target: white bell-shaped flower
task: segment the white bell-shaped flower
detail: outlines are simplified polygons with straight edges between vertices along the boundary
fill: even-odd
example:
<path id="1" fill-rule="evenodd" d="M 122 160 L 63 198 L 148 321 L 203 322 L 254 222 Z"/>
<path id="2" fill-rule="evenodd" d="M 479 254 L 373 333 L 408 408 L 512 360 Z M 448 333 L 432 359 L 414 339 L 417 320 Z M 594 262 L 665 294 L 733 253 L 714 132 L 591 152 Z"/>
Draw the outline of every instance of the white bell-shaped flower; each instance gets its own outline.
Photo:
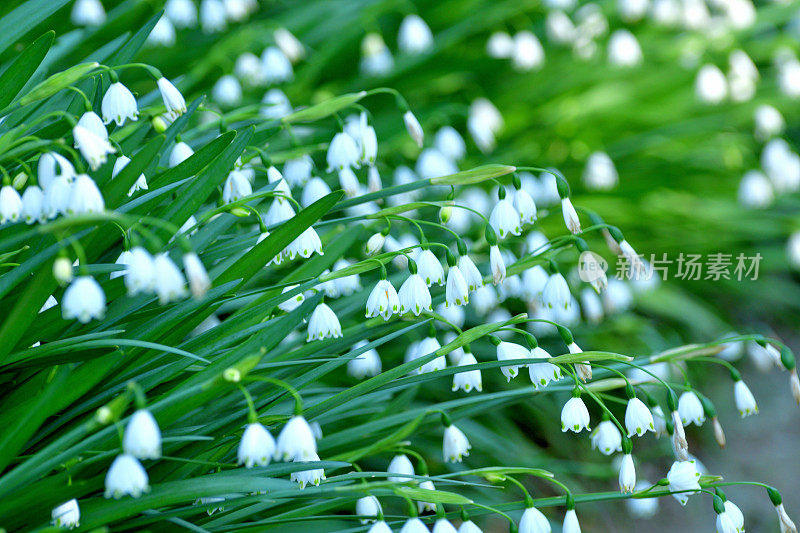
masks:
<path id="1" fill-rule="evenodd" d="M 167 110 L 167 114 L 174 119 L 181 115 L 187 111 L 186 103 L 183 96 L 180 92 L 170 81 L 163 77 L 162 77 L 157 80 L 157 85 L 162 97 L 163 102 Z"/>
<path id="2" fill-rule="evenodd" d="M 561 273 L 557 272 L 549 277 L 542 291 L 542 304 L 549 309 L 568 309 L 571 302 L 571 296 L 569 288 L 565 279 Z"/>
<path id="3" fill-rule="evenodd" d="M 283 52 L 277 47 L 272 46 L 266 48 L 261 55 L 262 68 L 266 82 L 270 84 L 279 84 L 292 80 L 294 76 L 291 62 Z"/>
<path id="4" fill-rule="evenodd" d="M 710 64 L 706 64 L 699 69 L 695 82 L 695 91 L 698 99 L 703 102 L 709 104 L 718 104 L 724 100 L 728 94 L 727 81 L 724 74 L 717 66 Z"/>
<path id="5" fill-rule="evenodd" d="M 435 521 L 432 533 L 457 533 L 457 531 L 450 521 L 445 518 L 440 518 Z M 422 486 L 422 484 L 419 485 Z"/>
<path id="6" fill-rule="evenodd" d="M 403 454 L 399 454 L 394 456 L 389 465 L 386 471 L 390 474 L 387 478 L 388 482 L 399 483 L 404 483 L 414 479 L 408 476 L 414 476 L 414 468 L 411 462 L 407 456 Z"/>
<path id="7" fill-rule="evenodd" d="M 23 207 L 23 201 L 19 194 L 13 186 L 9 185 L 4 185 L 0 190 L 0 224 L 4 224 L 8 222 L 15 222 L 19 221 L 22 215 Z"/>
<path id="8" fill-rule="evenodd" d="M 80 511 L 78 502 L 75 498 L 55 507 L 51 513 L 52 524 L 58 528 L 74 529 L 80 525 Z"/>
<path id="9" fill-rule="evenodd" d="M 43 223 L 47 221 L 47 214 L 44 203 L 44 194 L 41 188 L 36 185 L 29 185 L 25 190 L 21 199 L 22 202 L 21 217 L 28 225 L 38 222 Z M 2 203 L 2 190 L 0 190 L 0 219 L 4 218 Z"/>
<path id="10" fill-rule="evenodd" d="M 365 351 L 347 362 L 347 370 L 349 375 L 359 380 L 368 377 L 372 377 L 380 374 L 382 367 L 381 359 L 374 348 Z M 368 344 L 365 339 L 353 346 L 353 350 L 359 349 Z"/>
<path id="11" fill-rule="evenodd" d="M 480 370 L 476 369 L 474 370 L 462 371 L 454 374 L 453 379 L 452 391 L 462 390 L 467 393 L 473 390 L 482 391 L 482 378 Z M 458 362 L 458 367 L 476 365 L 477 361 L 471 353 L 465 353 Z"/>
<path id="12" fill-rule="evenodd" d="M 498 246 L 494 245 L 490 247 L 490 266 L 494 284 L 496 285 L 502 282 L 506 276 L 506 266 Z"/>
<path id="13" fill-rule="evenodd" d="M 458 169 L 455 163 L 435 148 L 426 148 L 419 156 L 415 168 L 416 174 L 423 179 L 436 178 L 457 173 Z"/>
<path id="14" fill-rule="evenodd" d="M 736 407 L 742 418 L 758 413 L 758 407 L 755 398 L 747 385 L 741 380 L 737 380 L 734 385 L 734 395 Z"/>
<path id="15" fill-rule="evenodd" d="M 234 74 L 247 85 L 252 86 L 258 86 L 264 83 L 264 75 L 260 59 L 254 54 L 250 52 L 244 52 L 238 56 L 234 65 Z"/>
<path id="16" fill-rule="evenodd" d="M 159 303 L 163 305 L 187 296 L 186 281 L 180 270 L 166 253 L 156 254 L 153 260 L 154 277 L 155 283 L 154 289 L 159 299 Z"/>
<path id="17" fill-rule="evenodd" d="M 328 305 L 324 303 L 320 303 L 313 311 L 309 320 L 308 327 L 307 342 L 329 338 L 337 338 L 343 336 L 341 326 L 338 317 Z"/>
<path id="18" fill-rule="evenodd" d="M 78 124 L 73 129 L 73 134 L 75 143 L 81 154 L 87 161 L 92 170 L 97 170 L 100 166 L 106 162 L 108 154 L 116 153 L 114 147 L 105 139 L 97 135 L 88 129 Z"/>
<path id="19" fill-rule="evenodd" d="M 620 67 L 633 67 L 642 63 L 643 57 L 642 51 L 638 41 L 634 35 L 629 31 L 625 29 L 618 29 L 610 36 L 608 44 L 608 60 L 612 65 Z"/>
<path id="20" fill-rule="evenodd" d="M 513 48 L 511 57 L 514 68 L 521 71 L 527 71 L 541 68 L 544 63 L 545 57 L 545 53 L 540 41 L 533 32 L 524 30 L 515 34 L 513 38 Z"/>
<path id="21" fill-rule="evenodd" d="M 620 464 L 619 475 L 618 479 L 621 493 L 631 493 L 635 490 L 636 482 L 636 476 L 635 467 L 632 456 L 629 454 L 624 454 Z"/>
<path id="22" fill-rule="evenodd" d="M 47 190 L 51 182 L 58 176 L 63 175 L 70 182 L 76 171 L 70 161 L 65 158 L 61 155 L 55 152 L 45 152 L 40 158 L 37 165 L 37 174 L 39 183 L 43 190 Z"/>
<path id="23" fill-rule="evenodd" d="M 118 499 L 126 494 L 136 498 L 149 491 L 149 481 L 147 473 L 138 460 L 133 456 L 129 454 L 122 454 L 117 456 L 110 466 L 105 478 L 105 488 L 104 497 Z"/>
<path id="24" fill-rule="evenodd" d="M 377 521 L 369 528 L 368 533 L 392 533 L 392 530 L 386 522 L 382 520 Z"/>
<path id="25" fill-rule="evenodd" d="M 400 314 L 411 313 L 418 317 L 423 310 L 431 311 L 431 296 L 427 285 L 425 281 L 418 273 L 414 272 L 404 281 L 399 291 L 398 295 L 400 306 Z"/>
<path id="26" fill-rule="evenodd" d="M 454 425 L 449 425 L 444 429 L 443 446 L 444 462 L 461 462 L 463 456 L 468 456 L 471 446 L 465 434 Z"/>
<path id="27" fill-rule="evenodd" d="M 529 364 L 527 366 L 532 384 L 535 389 L 546 387 L 550 381 L 556 381 L 562 378 L 562 374 L 559 367 L 549 362 L 538 362 Z M 534 359 L 539 359 L 546 360 L 551 358 L 550 354 L 539 346 L 537 346 L 530 351 L 530 357 Z"/>
<path id="28" fill-rule="evenodd" d="M 489 222 L 498 234 L 501 239 L 505 239 L 508 235 L 520 235 L 522 230 L 521 225 L 522 218 L 519 213 L 514 207 L 511 201 L 502 197 L 494 207 L 490 215 Z"/>
<path id="29" fill-rule="evenodd" d="M 307 227 L 287 248 L 288 254 L 288 258 L 292 260 L 297 256 L 308 258 L 316 252 L 319 255 L 324 255 L 320 238 L 313 227 Z"/>
<path id="30" fill-rule="evenodd" d="M 496 348 L 496 354 L 498 361 L 526 359 L 530 357 L 530 351 L 522 345 L 504 341 L 500 341 Z M 501 367 L 501 371 L 508 381 L 517 376 L 519 371 L 519 364 L 512 365 Z"/>
<path id="31" fill-rule="evenodd" d="M 191 28 L 197 25 L 197 8 L 192 0 L 167 0 L 164 8 L 165 14 L 170 20 L 176 28 Z"/>
<path id="32" fill-rule="evenodd" d="M 233 202 L 240 200 L 249 196 L 252 194 L 252 187 L 245 172 L 241 170 L 234 169 L 229 174 L 223 186 L 223 202 L 227 204 Z"/>
<path id="33" fill-rule="evenodd" d="M 628 400 L 625 415 L 625 425 L 628 433 L 627 436 L 631 438 L 634 434 L 640 437 L 644 435 L 647 431 L 655 431 L 654 419 L 652 414 L 644 402 L 635 397 Z"/>
<path id="34" fill-rule="evenodd" d="M 497 108 L 488 100 L 484 98 L 477 98 L 470 106 L 467 127 L 469 132 L 479 149 L 485 153 L 492 151 L 496 144 L 496 136 L 502 128 L 504 122 L 502 116 Z"/>
<path id="35" fill-rule="evenodd" d="M 295 216 L 295 212 L 292 206 L 289 202 L 282 202 L 275 200 L 272 203 L 267 213 L 264 217 L 265 224 L 269 227 L 275 227 L 285 222 Z"/>
<path id="36" fill-rule="evenodd" d="M 147 37 L 146 43 L 151 46 L 158 47 L 156 46 L 170 47 L 174 46 L 176 41 L 176 31 L 174 26 L 169 18 L 163 15 L 157 22 L 153 29 Z"/>
<path id="37" fill-rule="evenodd" d="M 225 7 L 221 0 L 202 0 L 200 8 L 200 21 L 203 32 L 208 33 L 212 33 L 224 31 L 227 27 L 227 15 Z"/>
<path id="38" fill-rule="evenodd" d="M 169 165 L 171 168 L 178 165 L 187 159 L 194 154 L 193 149 L 186 143 L 181 141 L 176 143 L 172 149 L 170 153 L 169 161 Z"/>
<path id="39" fill-rule="evenodd" d="M 191 292 L 194 298 L 198 299 L 203 297 L 211 286 L 211 281 L 207 272 L 203 264 L 195 252 L 188 252 L 183 255 L 182 260 Z"/>
<path id="40" fill-rule="evenodd" d="M 71 13 L 71 22 L 77 26 L 100 26 L 106 21 L 106 13 L 100 0 L 76 0 Z"/>
<path id="41" fill-rule="evenodd" d="M 276 445 L 274 438 L 261 423 L 255 422 L 247 425 L 240 441 L 237 453 L 237 464 L 250 468 L 254 466 L 267 466 L 275 453 Z"/>
<path id="42" fill-rule="evenodd" d="M 148 190 L 148 184 L 145 175 L 142 173 L 137 179 L 135 183 L 131 186 L 127 194 L 130 198 L 137 190 Z M 116 177 L 130 162 L 129 158 L 121 154 L 115 161 L 112 171 L 112 179 Z"/>
<path id="43" fill-rule="evenodd" d="M 475 291 L 482 287 L 483 287 L 483 278 L 480 272 L 472 260 L 467 254 L 459 256 L 457 265 L 467 284 L 468 289 L 470 292 Z"/>
<path id="44" fill-rule="evenodd" d="M 119 82 L 115 82 L 110 85 L 102 100 L 101 109 L 104 123 L 108 124 L 113 121 L 119 126 L 123 125 L 126 120 L 136 121 L 138 118 L 138 109 L 136 100 L 134 96 L 126 86 Z"/>
<path id="45" fill-rule="evenodd" d="M 139 459 L 157 459 L 161 457 L 161 433 L 158 425 L 155 419 L 148 409 L 138 409 L 130 418 L 124 432 L 123 441 L 123 448 L 125 453 L 133 456 Z"/>
<path id="46" fill-rule="evenodd" d="M 584 429 L 589 429 L 590 417 L 585 404 L 580 397 L 571 397 L 565 404 L 561 412 L 561 422 L 562 432 L 571 431 L 579 433 Z"/>
<path id="47" fill-rule="evenodd" d="M 403 53 L 412 54 L 416 54 L 423 53 L 431 49 L 433 45 L 433 36 L 431 30 L 422 18 L 414 14 L 410 14 L 404 18 L 398 31 L 398 47 Z"/>
<path id="48" fill-rule="evenodd" d="M 579 219 L 576 211 L 569 197 L 561 199 L 562 213 L 565 225 L 570 232 L 574 234 L 577 234 L 581 232 L 580 220 Z"/>
<path id="49" fill-rule="evenodd" d="M 282 27 L 276 29 L 273 35 L 275 42 L 280 49 L 292 63 L 295 63 L 306 56 L 306 51 L 304 45 L 288 30 Z"/>
<path id="50" fill-rule="evenodd" d="M 106 305 L 106 299 L 105 294 L 97 281 L 90 276 L 83 276 L 75 278 L 65 292 L 62 301 L 62 315 L 65 320 L 77 319 L 80 322 L 85 324 L 94 319 L 100 320 L 105 317 Z"/>
<path id="51" fill-rule="evenodd" d="M 357 515 L 364 517 L 373 517 L 377 518 L 382 512 L 382 508 L 377 498 L 373 496 L 367 496 L 358 499 L 356 502 L 355 511 Z M 360 521 L 363 525 L 372 521 L 368 518 L 361 518 Z"/>
<path id="52" fill-rule="evenodd" d="M 680 396 L 678 404 L 678 411 L 681 421 L 685 427 L 693 423 L 699 427 L 702 425 L 705 420 L 705 413 L 701 402 L 697 395 L 692 391 L 686 391 Z"/>
<path id="53" fill-rule="evenodd" d="M 366 317 L 370 318 L 378 316 L 382 316 L 387 321 L 392 315 L 400 312 L 400 303 L 398 295 L 391 282 L 385 279 L 380 279 L 368 297 L 366 305 Z"/>
<path id="54" fill-rule="evenodd" d="M 289 100 L 283 91 L 277 88 L 273 88 L 266 92 L 261 102 L 263 105 L 260 112 L 263 117 L 270 119 L 280 119 L 292 113 L 293 109 Z M 286 175 L 286 167 L 291 161 L 284 165 L 284 175 Z M 290 183 L 294 184 L 290 179 Z M 304 158 L 309 156 L 303 156 Z"/>
<path id="55" fill-rule="evenodd" d="M 303 207 L 307 207 L 313 203 L 331 193 L 331 190 L 325 181 L 318 177 L 312 177 L 305 185 L 301 197 L 301 204 Z"/>
<path id="56" fill-rule="evenodd" d="M 678 500 L 681 505 L 686 505 L 690 495 L 695 494 L 701 489 L 699 482 L 701 475 L 698 471 L 695 460 L 689 461 L 678 461 L 674 462 L 667 475 L 669 491 L 674 493 L 673 496 Z"/>
<path id="57" fill-rule="evenodd" d="M 594 430 L 591 435 L 591 444 L 593 449 L 597 449 L 605 455 L 610 455 L 616 451 L 622 451 L 622 436 L 619 430 L 614 423 L 609 420 L 603 420 Z"/>
<path id="58" fill-rule="evenodd" d="M 85 174 L 80 174 L 76 176 L 71 189 L 69 201 L 67 209 L 68 214 L 72 214 L 77 215 L 91 213 L 99 213 L 104 211 L 105 205 L 101 192 L 92 178 Z"/>
<path id="59" fill-rule="evenodd" d="M 459 161 L 465 157 L 466 153 L 466 145 L 464 140 L 460 133 L 451 126 L 444 126 L 438 130 L 434 138 L 434 145 L 436 149 L 447 157 L 454 161 Z"/>
<path id="60" fill-rule="evenodd" d="M 415 115 L 409 110 L 403 114 L 403 119 L 405 127 L 410 137 L 414 140 L 418 147 L 422 148 L 424 139 L 424 132 L 421 125 Z"/>
<path id="61" fill-rule="evenodd" d="M 562 533 L 581 533 L 581 530 L 578 518 L 574 509 L 568 509 L 565 514 L 564 520 L 562 528 Z"/>
<path id="62" fill-rule="evenodd" d="M 344 132 L 340 132 L 335 135 L 331 141 L 327 153 L 328 173 L 336 170 L 340 171 L 346 168 L 359 168 L 360 164 L 360 155 L 358 146 L 355 140 L 348 134 Z"/>
<path id="63" fill-rule="evenodd" d="M 400 531 L 400 533 L 429 533 L 428 526 L 417 517 L 411 517 L 405 522 Z"/>
<path id="64" fill-rule="evenodd" d="M 518 529 L 519 533 L 551 533 L 551 528 L 549 522 L 543 513 L 534 507 L 527 507 L 521 516 Z"/>
<path id="65" fill-rule="evenodd" d="M 469 300 L 469 291 L 466 280 L 457 265 L 452 265 L 448 270 L 446 286 L 446 298 L 445 303 L 446 307 L 455 306 L 460 306 L 468 304 Z"/>
<path id="66" fill-rule="evenodd" d="M 232 75 L 224 75 L 216 82 L 212 89 L 212 96 L 215 102 L 224 107 L 235 107 L 241 102 L 242 96 L 242 89 L 241 85 L 236 77 Z"/>
<path id="67" fill-rule="evenodd" d="M 286 461 L 318 461 L 316 441 L 311 427 L 302 415 L 295 415 L 288 421 L 279 434 L 275 451 L 275 459 Z"/>
<path id="68" fill-rule="evenodd" d="M 319 468 L 311 468 L 313 469 L 292 472 L 290 475 L 290 479 L 295 482 L 303 489 L 309 485 L 319 486 L 320 482 L 325 479 L 324 469 Z M 303 460 L 294 460 L 297 462 L 315 462 L 320 460 L 316 452 L 314 452 L 309 454 L 308 458 Z"/>
<path id="69" fill-rule="evenodd" d="M 439 285 L 443 285 L 445 281 L 443 267 L 439 261 L 430 249 L 424 249 L 418 253 L 416 260 L 419 274 L 425 281 L 428 287 L 432 286 L 435 283 Z"/>
<path id="70" fill-rule="evenodd" d="M 149 292 L 155 290 L 156 276 L 156 271 L 153 257 L 143 247 L 137 246 L 130 250 L 124 281 L 129 296 L 133 296 L 137 294 Z"/>

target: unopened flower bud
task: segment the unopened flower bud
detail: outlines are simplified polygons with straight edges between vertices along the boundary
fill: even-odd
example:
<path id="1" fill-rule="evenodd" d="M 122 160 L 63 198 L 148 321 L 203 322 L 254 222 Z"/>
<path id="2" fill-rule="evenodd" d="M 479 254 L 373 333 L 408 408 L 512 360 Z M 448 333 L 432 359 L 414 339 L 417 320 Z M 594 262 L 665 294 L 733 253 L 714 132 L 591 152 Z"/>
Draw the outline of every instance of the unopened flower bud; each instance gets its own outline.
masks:
<path id="1" fill-rule="evenodd" d="M 53 274 L 56 280 L 62 285 L 64 285 L 72 281 L 73 277 L 73 265 L 67 257 L 58 257 L 53 264 Z"/>
<path id="2" fill-rule="evenodd" d="M 726 444 L 726 438 L 722 427 L 717 417 L 712 417 L 712 424 L 715 438 L 720 448 L 725 448 Z"/>

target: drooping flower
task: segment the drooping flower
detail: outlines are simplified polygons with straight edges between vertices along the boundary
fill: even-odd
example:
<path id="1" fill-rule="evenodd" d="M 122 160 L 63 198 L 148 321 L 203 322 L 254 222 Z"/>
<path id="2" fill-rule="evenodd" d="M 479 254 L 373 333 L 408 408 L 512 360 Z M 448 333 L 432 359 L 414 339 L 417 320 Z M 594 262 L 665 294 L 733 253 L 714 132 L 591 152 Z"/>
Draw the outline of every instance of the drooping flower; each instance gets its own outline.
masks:
<path id="1" fill-rule="evenodd" d="M 399 454 L 394 456 L 389 465 L 386 471 L 390 474 L 387 478 L 388 482 L 399 483 L 407 482 L 413 479 L 414 472 L 413 465 L 407 456 L 403 454 Z"/>
<path id="2" fill-rule="evenodd" d="M 155 291 L 159 298 L 159 303 L 163 305 L 184 297 L 187 295 L 186 284 L 186 279 L 167 253 L 160 253 L 155 256 L 153 260 L 153 277 L 155 281 L 154 287 Z"/>
<path id="3" fill-rule="evenodd" d="M 490 246 L 490 267 L 492 272 L 494 285 L 496 285 L 502 282 L 506 276 L 506 266 L 498 246 Z"/>
<path id="4" fill-rule="evenodd" d="M 4 224 L 8 222 L 17 222 L 20 218 L 23 208 L 23 204 L 22 199 L 14 187 L 10 185 L 4 185 L 0 190 L 0 224 Z"/>
<path id="5" fill-rule="evenodd" d="M 82 214 L 103 212 L 105 208 L 105 203 L 101 193 L 94 180 L 85 174 L 80 174 L 76 176 L 71 188 L 67 210 L 68 214 L 78 215 Z"/>
<path id="6" fill-rule="evenodd" d="M 115 153 L 115 148 L 105 139 L 97 135 L 85 127 L 78 124 L 73 129 L 73 134 L 76 145 L 82 155 L 88 162 L 92 170 L 97 170 L 100 166 L 106 162 L 108 154 Z"/>
<path id="7" fill-rule="evenodd" d="M 705 413 L 701 402 L 697 395 L 692 391 L 686 391 L 680 395 L 678 406 L 678 412 L 684 427 L 693 423 L 699 427 L 702 425 L 705 420 Z"/>
<path id="8" fill-rule="evenodd" d="M 251 468 L 256 465 L 261 466 L 267 466 L 275 453 L 276 444 L 274 439 L 267 429 L 261 424 L 256 421 L 247 425 L 240 441 L 237 453 L 237 464 L 243 464 L 247 468 Z"/>
<path id="9" fill-rule="evenodd" d="M 80 322 L 85 324 L 94 319 L 100 320 L 105 317 L 106 305 L 106 301 L 105 294 L 97 281 L 92 276 L 82 276 L 75 279 L 66 290 L 62 302 L 62 315 L 65 320 L 76 319 Z"/>
<path id="10" fill-rule="evenodd" d="M 579 219 L 576 211 L 569 197 L 564 197 L 561 201 L 563 219 L 567 228 L 571 233 L 576 234 L 581 232 L 580 220 Z"/>
<path id="11" fill-rule="evenodd" d="M 320 468 L 311 468 L 313 469 L 292 472 L 290 475 L 290 479 L 298 483 L 301 489 L 303 489 L 308 485 L 319 486 L 320 482 L 325 479 L 324 469 Z M 303 460 L 294 460 L 297 462 L 315 462 L 320 460 L 316 452 L 309 454 L 308 458 Z"/>
<path id="12" fill-rule="evenodd" d="M 227 204 L 233 202 L 240 200 L 249 196 L 252 194 L 252 187 L 247 177 L 246 173 L 241 170 L 233 169 L 229 174 L 223 187 L 223 202 Z"/>
<path id="13" fill-rule="evenodd" d="M 380 279 L 368 297 L 366 305 L 366 318 L 381 316 L 387 321 L 393 314 L 400 312 L 400 303 L 398 295 L 391 282 L 385 279 Z"/>
<path id="14" fill-rule="evenodd" d="M 170 153 L 169 161 L 169 165 L 171 168 L 178 165 L 187 159 L 194 154 L 193 149 L 186 143 L 181 141 L 175 144 Z"/>
<path id="15" fill-rule="evenodd" d="M 496 353 L 498 361 L 526 359 L 530 357 L 530 352 L 528 349 L 521 345 L 505 341 L 500 341 L 496 346 Z M 517 376 L 519 367 L 519 363 L 514 365 L 506 366 L 501 367 L 501 371 L 508 381 Z"/>
<path id="16" fill-rule="evenodd" d="M 457 264 L 449 267 L 447 276 L 446 291 L 446 298 L 445 303 L 446 307 L 466 305 L 469 301 L 469 290 L 466 281 Z"/>
<path id="17" fill-rule="evenodd" d="M 490 217 L 490 223 L 502 240 L 510 235 L 521 235 L 521 224 L 522 218 L 511 202 L 507 199 L 503 197 L 497 202 L 492 211 Z"/>
<path id="18" fill-rule="evenodd" d="M 123 441 L 123 448 L 125 453 L 133 456 L 139 459 L 157 459 L 161 457 L 161 433 L 158 425 L 155 419 L 148 409 L 138 409 L 130 418 L 124 432 Z"/>
<path id="19" fill-rule="evenodd" d="M 674 462 L 667 475 L 669 483 L 669 490 L 682 506 L 686 504 L 691 494 L 696 494 L 700 489 L 699 480 L 701 476 L 697 469 L 695 461 L 678 461 Z"/>
<path id="20" fill-rule="evenodd" d="M 465 434 L 454 425 L 450 425 L 445 428 L 443 440 L 443 453 L 445 462 L 461 462 L 463 456 L 468 456 L 471 446 Z"/>
<path id="21" fill-rule="evenodd" d="M 320 302 L 314 310 L 309 318 L 308 327 L 307 342 L 329 338 L 337 338 L 343 336 L 341 326 L 338 317 L 328 305 Z"/>
<path id="22" fill-rule="evenodd" d="M 565 514 L 565 516 L 562 528 L 562 533 L 581 533 L 581 529 L 576 513 L 574 509 L 568 509 Z"/>
<path id="23" fill-rule="evenodd" d="M 347 366 L 348 374 L 357 379 L 362 379 L 366 377 L 372 377 L 380 374 L 382 367 L 381 360 L 377 351 L 373 348 L 371 348 L 358 355 L 358 356 L 348 361 Z M 368 344 L 366 340 L 361 340 L 351 349 L 356 350 L 361 348 Z"/>
<path id="24" fill-rule="evenodd" d="M 276 460 L 290 461 L 318 461 L 316 441 L 311 427 L 302 415 L 294 415 L 286 424 L 281 431 L 278 437 L 274 456 Z"/>
<path id="25" fill-rule="evenodd" d="M 287 247 L 286 254 L 291 261 L 297 256 L 308 258 L 316 252 L 319 255 L 324 255 L 320 238 L 316 231 L 313 227 L 309 226 Z"/>
<path id="26" fill-rule="evenodd" d="M 519 527 L 519 533 L 551 533 L 551 528 L 549 522 L 543 513 L 534 507 L 527 507 L 520 518 Z"/>
<path id="27" fill-rule="evenodd" d="M 580 397 L 572 397 L 566 403 L 562 409 L 561 414 L 561 422 L 562 432 L 571 431 L 578 433 L 585 429 L 589 430 L 590 417 L 586 406 Z"/>
<path id="28" fill-rule="evenodd" d="M 416 273 L 416 268 L 403 283 L 398 293 L 400 308 L 400 314 L 411 313 L 418 317 L 423 310 L 431 311 L 431 296 L 426 283 L 418 273 Z"/>
<path id="29" fill-rule="evenodd" d="M 75 529 L 74 528 L 80 526 L 80 511 L 78 501 L 74 498 L 66 502 L 55 507 L 51 513 L 52 524 L 59 528 Z"/>
<path id="30" fill-rule="evenodd" d="M 408 54 L 418 54 L 423 53 L 431 49 L 433 45 L 433 36 L 431 30 L 422 18 L 414 14 L 410 14 L 405 17 L 401 23 L 398 32 L 398 46 L 401 51 Z"/>
<path id="31" fill-rule="evenodd" d="M 652 414 L 644 402 L 635 397 L 628 400 L 625 415 L 625 425 L 628 433 L 627 436 L 630 437 L 635 434 L 640 437 L 644 435 L 647 431 L 656 431 Z"/>
<path id="32" fill-rule="evenodd" d="M 28 225 L 38 222 L 42 223 L 46 222 L 47 218 L 44 202 L 44 194 L 41 188 L 36 185 L 29 185 L 25 190 L 22 196 L 22 204 L 21 217 Z M 2 199 L 0 198 L 0 220 L 3 216 L 2 211 Z M 2 196 L 2 190 L 0 190 L 0 197 Z"/>
<path id="33" fill-rule="evenodd" d="M 100 0 L 76 0 L 71 13 L 71 21 L 78 26 L 100 26 L 106 21 L 106 13 Z"/>
<path id="34" fill-rule="evenodd" d="M 294 78 L 294 75 L 291 62 L 281 49 L 277 47 L 271 46 L 265 49 L 261 55 L 262 68 L 266 82 L 270 84 L 278 84 L 290 81 Z"/>
<path id="35" fill-rule="evenodd" d="M 130 495 L 136 498 L 149 491 L 149 481 L 147 473 L 138 460 L 133 456 L 129 454 L 119 454 L 112 463 L 105 477 L 105 488 L 104 497 L 118 499 L 125 495 Z"/>
<path id="36" fill-rule="evenodd" d="M 162 77 L 157 80 L 157 85 L 168 114 L 173 120 L 187 111 L 186 103 L 184 97 L 180 92 L 170 81 L 163 77 Z"/>
<path id="37" fill-rule="evenodd" d="M 410 136 L 420 148 L 422 148 L 424 139 L 424 132 L 419 122 L 414 114 L 409 110 L 403 114 L 403 119 L 406 129 Z"/>
<path id="38" fill-rule="evenodd" d="M 382 512 L 382 508 L 377 498 L 372 495 L 360 498 L 356 502 L 355 510 L 357 515 L 364 517 L 377 517 Z M 364 524 L 374 521 L 369 518 L 360 518 L 360 523 Z"/>
<path id="39" fill-rule="evenodd" d="M 136 121 L 138 118 L 138 109 L 136 100 L 134 96 L 126 86 L 119 82 L 115 82 L 110 85 L 102 100 L 101 109 L 104 123 L 108 124 L 113 121 L 119 126 L 122 126 L 126 120 Z"/>
<path id="40" fill-rule="evenodd" d="M 741 380 L 736 380 L 734 387 L 734 395 L 736 407 L 742 418 L 758 413 L 758 407 L 755 398 L 747 385 Z"/>
<path id="41" fill-rule="evenodd" d="M 616 451 L 622 451 L 622 436 L 619 430 L 614 423 L 609 420 L 603 420 L 594 430 L 591 435 L 591 442 L 592 448 L 597 449 L 605 455 L 610 455 Z"/>
<path id="42" fill-rule="evenodd" d="M 619 485 L 621 493 L 631 493 L 634 491 L 636 483 L 636 477 L 635 466 L 631 454 L 624 454 L 620 465 L 619 476 Z"/>
<path id="43" fill-rule="evenodd" d="M 532 384 L 535 389 L 546 387 L 550 381 L 556 381 L 562 378 L 562 374 L 559 367 L 549 362 L 538 362 L 529 364 L 527 366 Z M 534 359 L 541 359 L 546 360 L 551 358 L 550 354 L 540 347 L 537 346 L 530 351 L 530 357 Z"/>
<path id="44" fill-rule="evenodd" d="M 569 288 L 565 278 L 560 272 L 557 272 L 550 276 L 543 288 L 541 297 L 543 305 L 549 309 L 560 309 L 567 310 L 571 302 L 571 296 Z"/>
<path id="45" fill-rule="evenodd" d="M 463 371 L 454 374 L 453 379 L 452 391 L 454 392 L 460 389 L 467 393 L 473 390 L 482 391 L 482 378 L 480 370 L 476 369 L 475 370 Z M 458 363 L 458 367 L 476 365 L 477 361 L 471 353 L 465 353 Z"/>
<path id="46" fill-rule="evenodd" d="M 439 285 L 445 284 L 444 271 L 442 265 L 430 249 L 424 249 L 417 255 L 416 260 L 419 274 L 425 281 L 428 287 L 432 286 L 435 283 Z"/>

